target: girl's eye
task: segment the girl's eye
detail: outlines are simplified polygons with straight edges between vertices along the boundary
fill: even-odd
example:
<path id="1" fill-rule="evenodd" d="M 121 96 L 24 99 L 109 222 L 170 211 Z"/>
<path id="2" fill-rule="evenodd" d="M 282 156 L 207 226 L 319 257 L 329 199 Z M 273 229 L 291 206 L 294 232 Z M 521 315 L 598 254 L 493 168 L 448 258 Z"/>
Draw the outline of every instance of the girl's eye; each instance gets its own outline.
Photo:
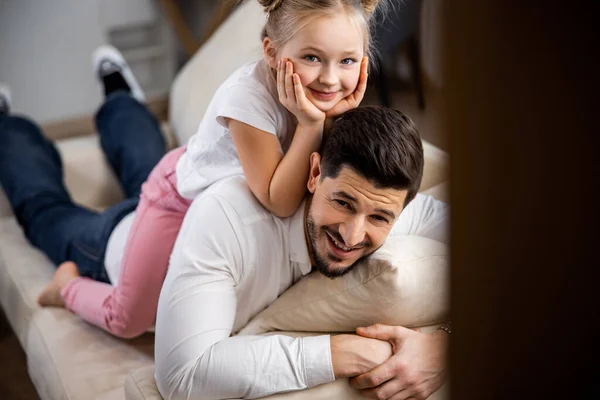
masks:
<path id="1" fill-rule="evenodd" d="M 351 58 L 347 58 L 343 60 L 340 62 L 344 65 L 351 65 L 355 63 L 357 61 Z"/>
<path id="2" fill-rule="evenodd" d="M 304 59 L 310 62 L 317 62 L 318 60 L 318 58 L 316 56 L 312 55 L 308 55 L 303 57 Z"/>

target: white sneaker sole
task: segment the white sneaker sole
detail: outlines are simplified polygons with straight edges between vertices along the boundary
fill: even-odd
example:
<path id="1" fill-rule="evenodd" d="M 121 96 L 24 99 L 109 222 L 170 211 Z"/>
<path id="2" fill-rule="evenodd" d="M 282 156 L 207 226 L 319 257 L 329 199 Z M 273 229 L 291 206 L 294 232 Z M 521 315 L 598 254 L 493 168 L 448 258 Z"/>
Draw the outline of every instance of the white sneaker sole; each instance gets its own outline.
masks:
<path id="1" fill-rule="evenodd" d="M 130 88 L 132 96 L 142 103 L 146 101 L 146 98 L 142 89 L 128 64 L 125 60 L 122 55 L 115 47 L 108 45 L 102 45 L 96 49 L 92 55 L 93 69 L 97 78 L 99 75 L 98 70 L 99 72 L 100 65 L 103 60 L 108 60 L 120 66 L 122 76 Z"/>
<path id="2" fill-rule="evenodd" d="M 9 110 L 11 109 L 12 103 L 11 93 L 10 88 L 6 85 L 2 83 L 0 83 L 0 97 L 4 99 L 7 104 Z"/>

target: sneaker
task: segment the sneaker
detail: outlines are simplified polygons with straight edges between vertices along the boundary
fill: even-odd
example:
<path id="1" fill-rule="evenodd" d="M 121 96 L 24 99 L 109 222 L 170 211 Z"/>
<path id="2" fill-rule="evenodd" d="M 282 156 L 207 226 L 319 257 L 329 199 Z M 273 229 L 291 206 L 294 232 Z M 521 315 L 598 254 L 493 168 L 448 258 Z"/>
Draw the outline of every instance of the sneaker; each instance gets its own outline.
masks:
<path id="1" fill-rule="evenodd" d="M 140 85 L 139 84 L 132 71 L 120 52 L 115 47 L 108 45 L 102 45 L 95 50 L 92 56 L 94 72 L 101 82 L 103 82 L 103 77 L 116 72 L 120 73 L 123 78 L 131 90 L 131 95 L 140 102 L 145 102 L 146 98 Z"/>
<path id="2" fill-rule="evenodd" d="M 11 103 L 11 93 L 10 89 L 7 85 L 0 82 L 0 114 L 7 115 L 10 113 Z"/>

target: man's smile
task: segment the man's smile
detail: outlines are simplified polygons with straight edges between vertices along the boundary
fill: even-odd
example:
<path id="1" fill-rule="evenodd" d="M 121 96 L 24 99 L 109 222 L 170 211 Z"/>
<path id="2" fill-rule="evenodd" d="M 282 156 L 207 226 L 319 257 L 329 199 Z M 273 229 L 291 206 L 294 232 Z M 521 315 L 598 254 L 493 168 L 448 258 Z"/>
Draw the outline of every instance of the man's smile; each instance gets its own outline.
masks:
<path id="1" fill-rule="evenodd" d="M 325 231 L 327 235 L 328 241 L 327 239 L 329 249 L 334 255 L 342 260 L 351 259 L 357 256 L 365 246 L 363 243 L 353 247 L 348 247 L 340 240 L 336 239 L 334 235 L 327 231 Z"/>

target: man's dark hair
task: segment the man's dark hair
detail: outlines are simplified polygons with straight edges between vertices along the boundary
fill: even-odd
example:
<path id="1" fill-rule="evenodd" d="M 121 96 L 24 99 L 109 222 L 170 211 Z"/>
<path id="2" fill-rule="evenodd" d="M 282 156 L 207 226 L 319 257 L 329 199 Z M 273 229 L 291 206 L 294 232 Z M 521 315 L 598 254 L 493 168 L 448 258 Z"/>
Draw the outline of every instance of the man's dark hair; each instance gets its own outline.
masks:
<path id="1" fill-rule="evenodd" d="M 348 111 L 335 121 L 321 149 L 321 169 L 322 177 L 336 178 L 344 165 L 349 167 L 380 188 L 391 188 L 409 191 L 404 204 L 406 206 L 416 195 L 419 189 L 423 173 L 424 160 L 422 143 L 416 127 L 409 117 L 397 110 L 375 106 L 365 106 Z"/>

